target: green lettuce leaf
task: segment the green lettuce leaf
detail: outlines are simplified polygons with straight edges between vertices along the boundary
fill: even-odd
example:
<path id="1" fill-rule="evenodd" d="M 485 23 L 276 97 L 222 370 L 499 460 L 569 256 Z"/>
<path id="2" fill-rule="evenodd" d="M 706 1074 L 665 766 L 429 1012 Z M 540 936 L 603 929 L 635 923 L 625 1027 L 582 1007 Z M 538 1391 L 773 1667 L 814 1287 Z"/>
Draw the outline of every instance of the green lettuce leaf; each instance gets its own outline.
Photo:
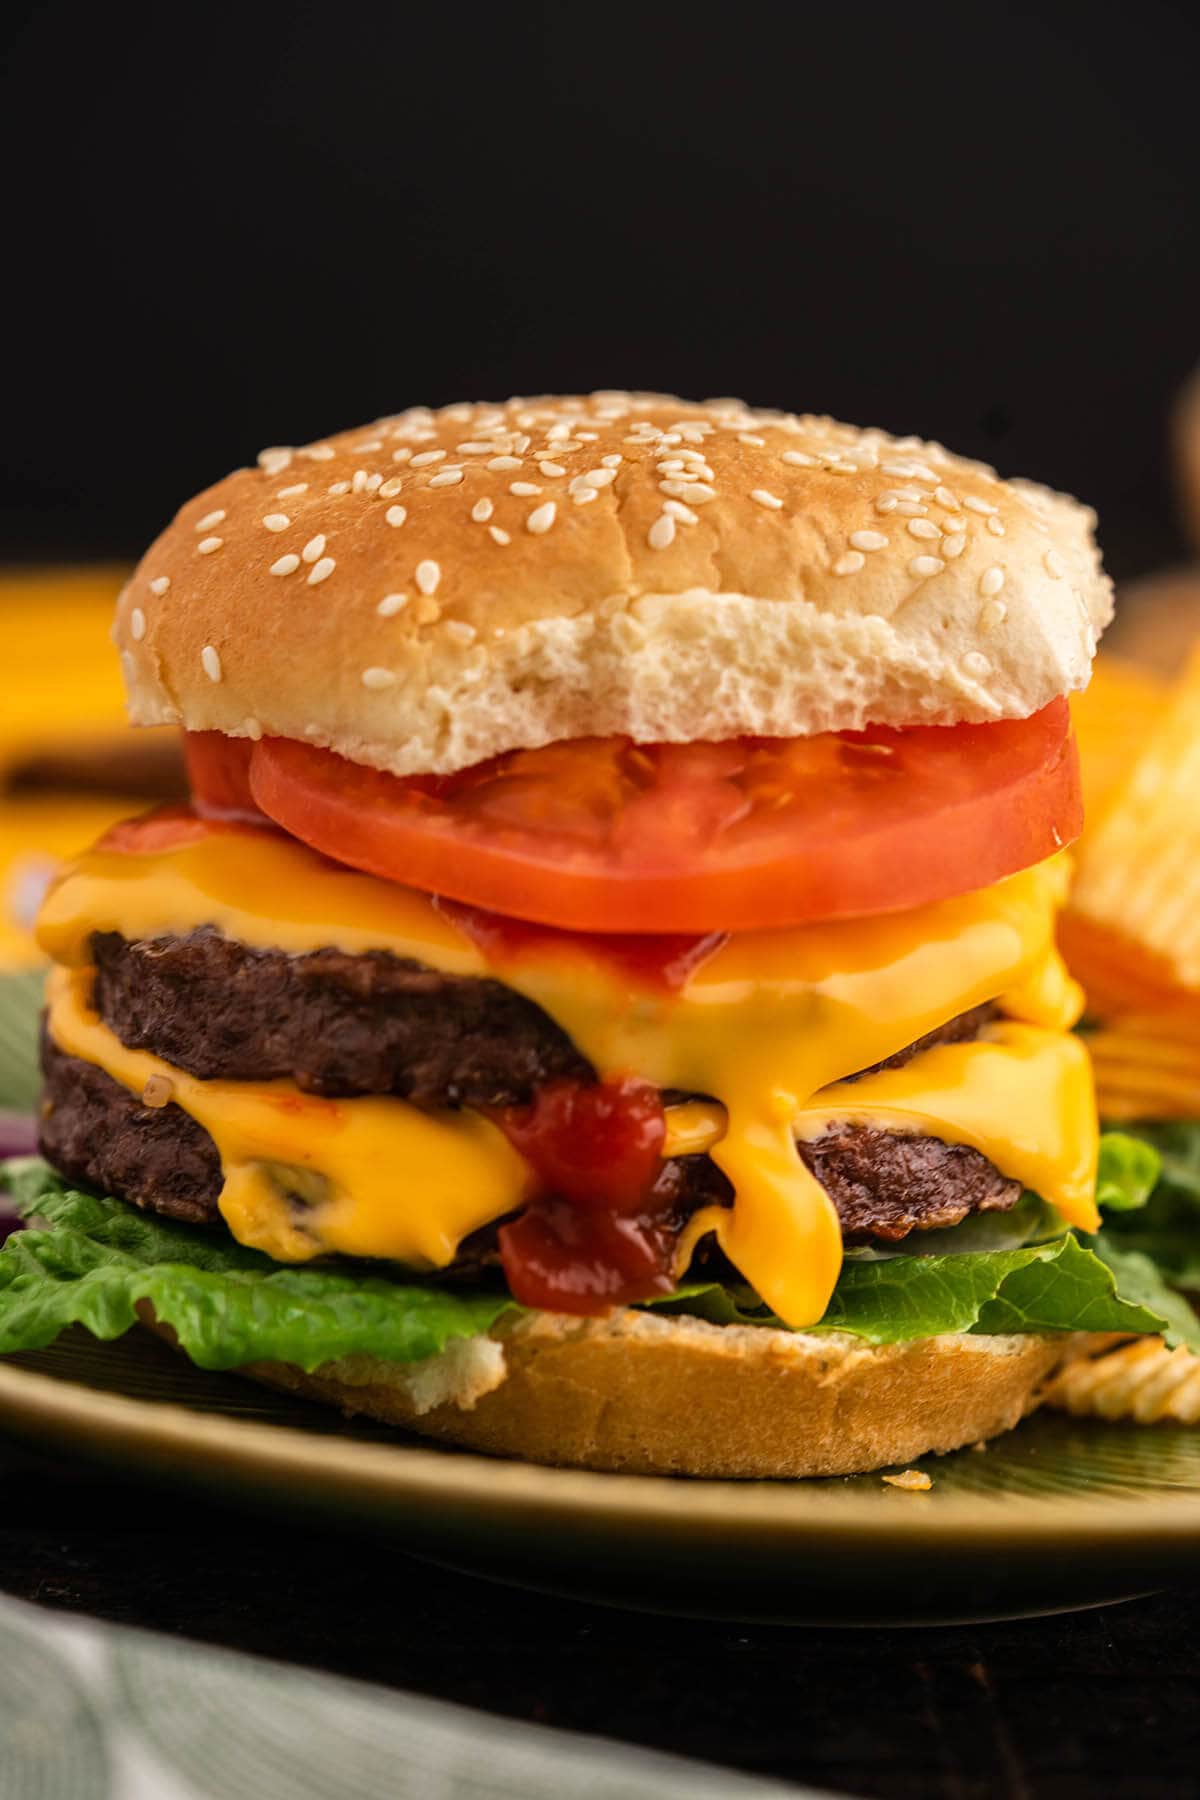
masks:
<path id="1" fill-rule="evenodd" d="M 7 1165 L 6 1183 L 31 1227 L 15 1235 L 0 1254 L 0 1353 L 43 1347 L 71 1324 L 83 1324 L 99 1338 L 115 1338 L 135 1324 L 139 1302 L 148 1302 L 198 1366 L 216 1369 L 275 1359 L 308 1369 L 353 1353 L 405 1364 L 437 1354 L 454 1338 L 475 1335 L 521 1310 L 504 1291 L 454 1290 L 430 1281 L 393 1279 L 377 1265 L 348 1262 L 287 1268 L 233 1242 L 227 1234 L 175 1223 L 75 1189 L 36 1158 Z M 999 1332 L 1075 1331 L 1158 1332 L 1200 1350 L 1200 1324 L 1185 1300 L 1169 1290 L 1154 1262 L 1104 1233 L 1085 1241 L 1070 1234 L 1045 1239 L 1046 1215 L 1039 1203 L 1025 1206 L 1025 1229 L 1038 1240 L 1016 1247 L 962 1249 L 846 1262 L 820 1331 L 846 1331 L 876 1345 L 956 1331 Z M 656 1305 L 722 1323 L 781 1324 L 746 1286 L 694 1282 Z"/>
<path id="2" fill-rule="evenodd" d="M 0 1254 L 0 1353 L 44 1347 L 72 1324 L 82 1324 L 99 1339 L 114 1339 L 135 1324 L 138 1303 L 150 1302 L 159 1321 L 172 1326 L 184 1351 L 200 1368 L 225 1369 L 260 1360 L 280 1360 L 308 1370 L 345 1355 L 364 1354 L 403 1364 L 438 1354 L 451 1339 L 481 1334 L 515 1305 L 506 1292 L 454 1291 L 431 1284 L 396 1280 L 358 1265 L 283 1267 L 221 1235 L 138 1212 L 123 1202 L 74 1190 L 40 1160 L 8 1164 L 7 1183 L 22 1214 L 36 1218 L 35 1227 L 14 1234 Z"/>
<path id="3" fill-rule="evenodd" d="M 1127 1142 L 1140 1144 L 1159 1159 L 1160 1175 L 1145 1206 L 1128 1215 L 1111 1217 L 1108 1222 L 1112 1237 L 1124 1249 L 1151 1259 L 1167 1280 L 1177 1287 L 1200 1290 L 1200 1122 L 1173 1121 L 1129 1126 L 1123 1135 Z"/>
<path id="4" fill-rule="evenodd" d="M 1003 1333 L 1075 1331 L 1163 1333 L 1169 1341 L 1200 1350 L 1200 1321 L 1183 1298 L 1169 1289 L 1151 1261 L 1114 1249 L 1103 1234 L 1086 1241 L 1068 1233 L 1049 1242 L 1011 1250 L 943 1256 L 911 1256 L 845 1264 L 826 1315 L 812 1331 L 845 1331 L 878 1345 L 952 1332 Z M 692 1313 L 716 1323 L 780 1324 L 748 1290 L 693 1283 L 657 1305 L 671 1310 Z"/>
<path id="5" fill-rule="evenodd" d="M 1096 1193 L 1097 1204 L 1106 1212 L 1127 1212 L 1143 1209 L 1149 1201 L 1162 1172 L 1162 1158 L 1152 1143 L 1143 1138 L 1122 1132 L 1109 1131 L 1100 1138 Z"/>

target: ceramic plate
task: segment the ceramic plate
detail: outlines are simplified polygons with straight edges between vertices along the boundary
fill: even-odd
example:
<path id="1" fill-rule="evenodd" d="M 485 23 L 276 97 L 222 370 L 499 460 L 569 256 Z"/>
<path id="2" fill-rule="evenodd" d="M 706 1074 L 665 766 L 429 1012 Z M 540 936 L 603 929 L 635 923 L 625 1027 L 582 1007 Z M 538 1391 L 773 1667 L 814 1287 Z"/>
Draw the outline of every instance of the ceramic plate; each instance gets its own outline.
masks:
<path id="1" fill-rule="evenodd" d="M 1094 1424 L 1044 1412 L 983 1449 L 923 1461 L 933 1485 L 926 1493 L 892 1489 L 877 1476 L 803 1482 L 727 1482 L 651 1479 L 548 1469 L 446 1450 L 263 1390 L 241 1378 L 198 1371 L 140 1331 L 107 1346 L 76 1330 L 48 1350 L 0 1361 L 0 1427 L 52 1446 L 93 1456 L 153 1478 L 205 1485 L 253 1507 L 306 1509 L 357 1527 L 365 1521 L 408 1549 L 503 1579 L 612 1603 L 702 1615 L 850 1624 L 1007 1617 L 1106 1602 L 1200 1573 L 1200 1429 Z"/>

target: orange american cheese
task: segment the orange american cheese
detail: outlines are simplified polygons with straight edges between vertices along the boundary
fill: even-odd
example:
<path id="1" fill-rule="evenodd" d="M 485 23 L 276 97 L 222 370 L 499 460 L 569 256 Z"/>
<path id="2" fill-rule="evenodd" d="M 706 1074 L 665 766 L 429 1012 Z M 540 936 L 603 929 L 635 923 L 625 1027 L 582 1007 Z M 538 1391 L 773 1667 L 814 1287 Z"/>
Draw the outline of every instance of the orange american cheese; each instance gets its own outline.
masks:
<path id="1" fill-rule="evenodd" d="M 662 1087 L 711 1097 L 669 1111 L 667 1154 L 706 1151 L 731 1180 L 735 1202 L 696 1214 L 681 1244 L 680 1273 L 700 1236 L 711 1231 L 748 1282 L 786 1322 L 801 1327 L 822 1317 L 842 1264 L 836 1210 L 798 1155 L 795 1143 L 844 1118 L 974 1146 L 1007 1175 L 1037 1189 L 1072 1225 L 1093 1229 L 1097 1127 L 1088 1056 L 1070 1032 L 1082 999 L 1055 952 L 1053 923 L 1067 875 L 1059 858 L 975 893 L 899 914 L 732 936 L 673 993 L 650 985 L 564 936 L 486 956 L 421 894 L 337 866 L 277 834 L 227 831 L 159 853 L 90 852 L 55 886 L 40 915 L 38 942 L 65 972 L 51 980 L 50 1032 L 62 1049 L 97 1065 L 134 1092 L 154 1073 L 172 1081 L 172 1097 L 213 1135 L 223 1162 L 222 1212 L 235 1236 L 286 1262 L 336 1250 L 436 1268 L 450 1263 L 463 1236 L 520 1204 L 528 1192 L 528 1170 L 498 1131 L 470 1111 L 427 1113 L 392 1097 L 316 1102 L 285 1083 L 199 1081 L 119 1042 L 90 1009 L 90 936 L 113 929 L 132 939 L 180 933 L 208 924 L 249 945 L 299 954 L 319 947 L 390 951 L 456 975 L 494 975 L 545 1009 L 601 1074 L 636 1074 Z M 941 1047 L 853 1083 L 844 1079 L 889 1057 L 964 1010 L 994 999 L 1005 1016 L 975 1042 Z"/>

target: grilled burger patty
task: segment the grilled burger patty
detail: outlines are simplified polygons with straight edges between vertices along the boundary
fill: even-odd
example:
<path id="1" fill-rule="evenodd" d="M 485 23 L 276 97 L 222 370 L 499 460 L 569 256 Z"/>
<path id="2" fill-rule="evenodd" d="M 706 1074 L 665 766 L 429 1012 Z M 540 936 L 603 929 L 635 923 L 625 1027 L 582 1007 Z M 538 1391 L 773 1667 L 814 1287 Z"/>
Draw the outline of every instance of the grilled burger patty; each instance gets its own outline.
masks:
<path id="1" fill-rule="evenodd" d="M 523 1105 L 542 1084 L 559 1077 L 594 1078 L 594 1071 L 562 1030 L 538 1006 L 495 979 L 451 976 L 383 951 L 352 955 L 330 948 L 297 956 L 249 947 L 208 927 L 183 936 L 131 941 L 111 932 L 91 939 L 96 972 L 93 1002 L 103 1021 L 128 1048 L 143 1049 L 201 1079 L 256 1080 L 287 1079 L 304 1091 L 330 1098 L 393 1094 L 425 1107 Z M 972 1039 L 996 1011 L 986 1004 L 959 1015 L 874 1068 L 896 1067 L 932 1045 Z"/>
<path id="2" fill-rule="evenodd" d="M 94 1005 L 105 1023 L 128 1048 L 143 1049 L 202 1079 L 293 1081 L 301 1090 L 330 1098 L 387 1093 L 430 1107 L 526 1104 L 543 1084 L 562 1077 L 590 1080 L 595 1073 L 563 1031 L 537 1005 L 491 978 L 454 977 L 383 951 L 353 956 L 331 948 L 300 955 L 254 949 L 205 927 L 182 936 L 131 941 L 113 932 L 94 936 Z M 205 1129 L 174 1103 L 151 1107 L 94 1066 L 63 1053 L 44 1038 L 42 1151 L 67 1176 L 168 1216 L 195 1223 L 216 1223 L 222 1178 L 217 1148 Z M 973 1148 L 857 1126 L 842 1126 L 798 1149 L 836 1205 L 846 1242 L 898 1241 L 913 1231 L 947 1227 L 976 1211 L 1007 1210 L 1021 1191 Z M 692 1156 L 669 1161 L 661 1176 L 681 1222 L 701 1205 L 732 1200 L 730 1185 L 708 1157 Z M 953 1019 L 876 1067 L 895 1066 L 934 1044 L 972 1039 L 996 1010 L 982 1005 Z M 494 1226 L 466 1248 L 465 1262 L 475 1263 L 494 1248 Z"/>

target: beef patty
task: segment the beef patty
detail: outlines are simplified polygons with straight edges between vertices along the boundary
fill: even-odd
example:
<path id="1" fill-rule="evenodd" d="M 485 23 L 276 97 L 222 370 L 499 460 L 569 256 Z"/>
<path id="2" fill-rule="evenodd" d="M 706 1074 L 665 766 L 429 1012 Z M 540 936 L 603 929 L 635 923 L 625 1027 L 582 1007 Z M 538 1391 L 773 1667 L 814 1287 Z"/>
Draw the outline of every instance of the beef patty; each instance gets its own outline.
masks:
<path id="1" fill-rule="evenodd" d="M 591 1078 L 594 1072 L 563 1031 L 536 1004 L 491 978 L 451 976 L 383 951 L 353 955 L 329 948 L 297 956 L 251 948 L 205 927 L 184 936 L 131 941 L 115 933 L 97 934 L 91 940 L 96 969 L 94 1004 L 105 1024 L 129 1048 L 144 1049 L 200 1079 L 291 1080 L 303 1091 L 327 1097 L 392 1094 L 423 1106 L 492 1106 L 527 1103 L 536 1089 L 557 1077 Z M 875 1067 L 894 1067 L 926 1047 L 973 1038 L 996 1010 L 983 1005 L 958 1016 Z"/>
<path id="2" fill-rule="evenodd" d="M 217 1223 L 221 1173 L 216 1145 L 202 1126 L 174 1103 L 152 1108 L 97 1067 L 63 1053 L 43 1035 L 42 1064 L 45 1081 L 40 1139 L 42 1152 L 66 1177 L 164 1215 L 195 1223 Z M 1020 1196 L 1020 1184 L 1006 1179 L 979 1151 L 926 1137 L 898 1137 L 869 1127 L 844 1126 L 800 1147 L 800 1154 L 825 1187 L 838 1212 L 846 1242 L 854 1245 L 874 1238 L 894 1242 L 916 1231 L 956 1224 L 974 1211 L 1008 1210 Z M 672 1187 L 673 1212 L 682 1220 L 703 1204 L 729 1202 L 733 1194 L 724 1176 L 706 1156 L 689 1156 L 668 1162 L 661 1177 Z M 494 1227 L 463 1248 L 472 1267 L 494 1250 Z"/>

